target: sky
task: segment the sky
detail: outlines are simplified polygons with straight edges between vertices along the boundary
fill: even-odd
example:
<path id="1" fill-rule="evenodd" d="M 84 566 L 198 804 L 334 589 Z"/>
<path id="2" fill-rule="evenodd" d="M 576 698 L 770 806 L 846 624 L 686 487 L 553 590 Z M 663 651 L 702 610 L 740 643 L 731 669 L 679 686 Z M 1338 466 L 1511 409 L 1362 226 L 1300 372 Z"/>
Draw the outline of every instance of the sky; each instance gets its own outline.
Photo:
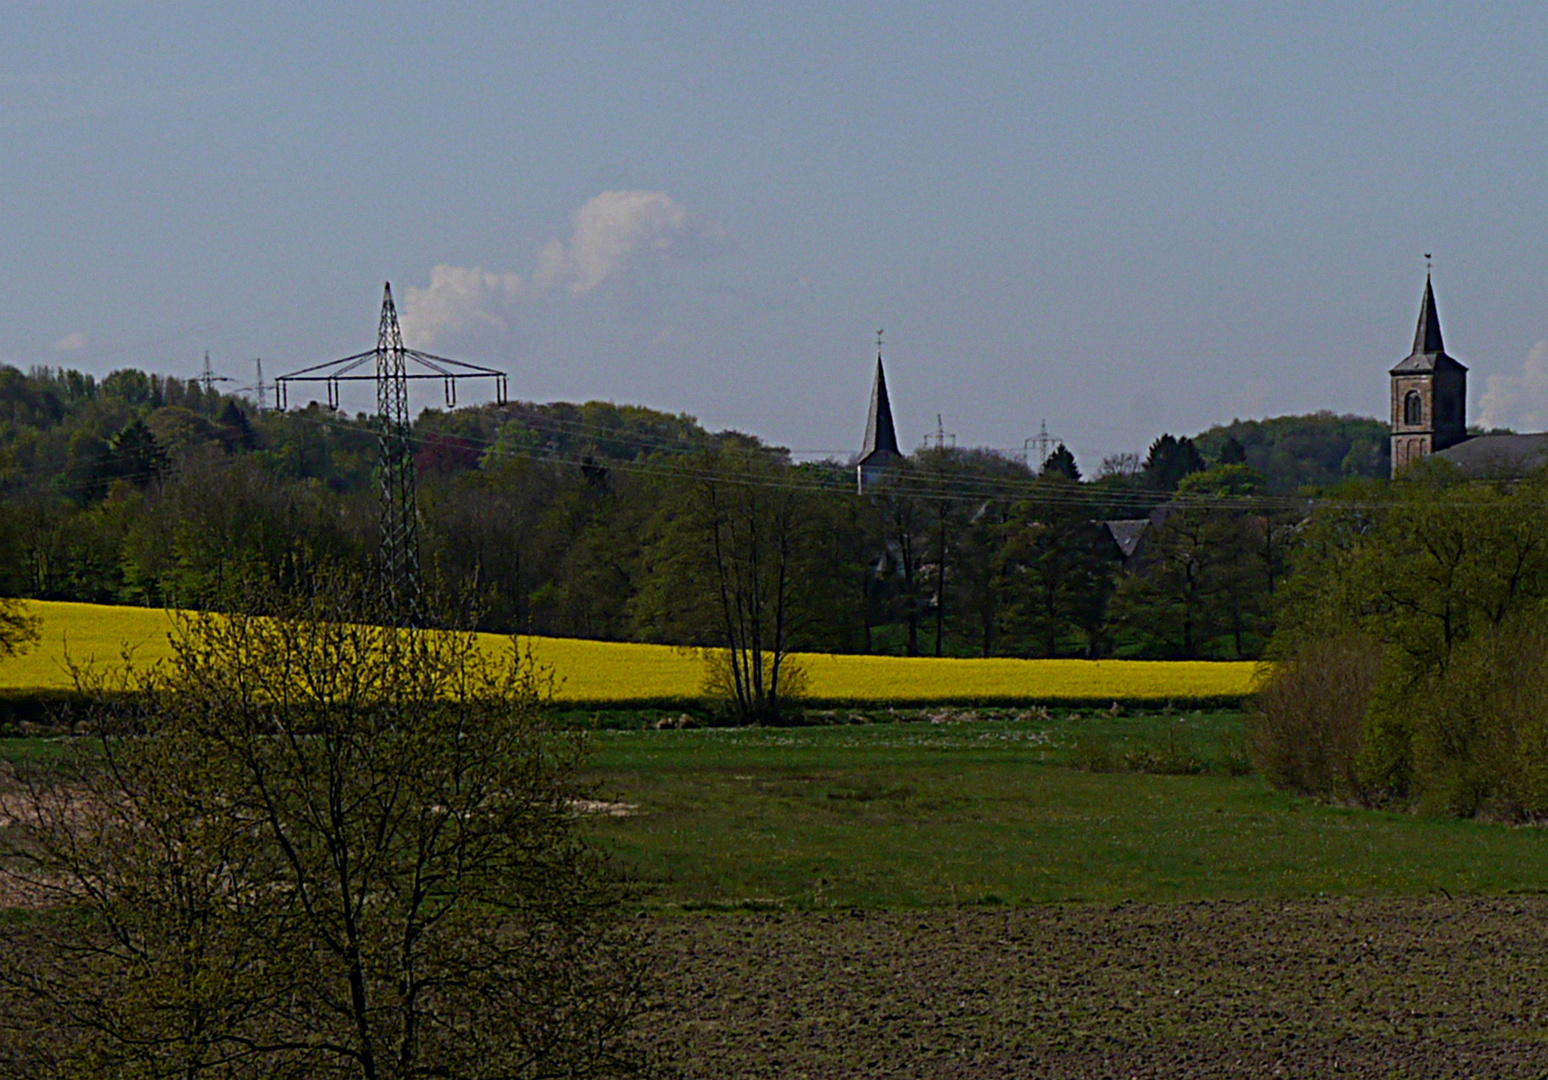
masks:
<path id="1" fill-rule="evenodd" d="M 258 357 L 268 377 L 374 347 L 382 283 L 390 279 L 410 346 L 508 371 L 512 397 L 533 401 L 605 399 L 695 415 L 710 429 L 742 429 L 808 456 L 854 454 L 862 437 L 879 328 L 900 442 L 911 448 L 941 430 L 959 444 L 1019 452 L 1044 423 L 1093 472 L 1104 457 L 1229 420 L 1323 410 L 1385 417 L 1388 368 L 1409 352 L 1429 252 L 1448 350 L 1469 365 L 1471 422 L 1548 429 L 1548 6 L 1537 4 L 1364 4 L 841 3 L 217 4 L 0 2 L 0 363 L 197 375 L 208 350 L 214 370 L 250 384 Z"/>

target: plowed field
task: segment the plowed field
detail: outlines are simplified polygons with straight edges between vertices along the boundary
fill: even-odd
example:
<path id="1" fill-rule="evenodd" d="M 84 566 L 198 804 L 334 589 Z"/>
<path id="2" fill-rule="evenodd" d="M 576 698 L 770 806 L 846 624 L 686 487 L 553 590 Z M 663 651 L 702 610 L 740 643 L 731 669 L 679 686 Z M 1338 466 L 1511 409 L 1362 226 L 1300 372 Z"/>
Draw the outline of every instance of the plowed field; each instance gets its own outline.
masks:
<path id="1" fill-rule="evenodd" d="M 656 918 L 654 944 L 664 972 L 663 1011 L 649 1027 L 656 1051 L 689 1078 L 1083 1078 L 1110 1077 L 1542 1077 L 1548 1069 L 1548 899 L 1433 899 L 1050 906 L 1010 910 Z"/>

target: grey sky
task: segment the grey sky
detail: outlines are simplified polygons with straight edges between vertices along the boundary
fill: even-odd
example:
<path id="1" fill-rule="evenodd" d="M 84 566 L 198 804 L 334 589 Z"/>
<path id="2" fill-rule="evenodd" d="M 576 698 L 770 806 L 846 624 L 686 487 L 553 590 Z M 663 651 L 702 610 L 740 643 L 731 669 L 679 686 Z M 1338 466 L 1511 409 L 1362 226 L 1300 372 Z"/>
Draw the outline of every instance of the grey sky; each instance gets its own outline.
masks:
<path id="1" fill-rule="evenodd" d="M 194 375 L 207 348 L 217 368 L 247 379 L 257 355 L 270 375 L 371 346 L 381 280 L 392 278 L 413 344 L 509 370 L 513 395 L 534 400 L 605 398 L 685 412 L 806 451 L 853 452 L 862 434 L 876 328 L 882 327 L 901 442 L 915 446 L 941 416 L 960 443 L 1018 448 L 1043 419 L 1093 469 L 1102 456 L 1228 419 L 1326 408 L 1375 415 L 1385 409 L 1385 369 L 1407 352 L 1429 250 L 1449 349 L 1472 367 L 1474 420 L 1548 426 L 1548 10 L 1540 5 L 939 5 L 881 4 L 322 5 L 234 12 L 221 5 L 37 3 L 0 5 L 0 235 L 7 278 L 0 302 L 0 361 L 106 371 L 125 364 Z"/>

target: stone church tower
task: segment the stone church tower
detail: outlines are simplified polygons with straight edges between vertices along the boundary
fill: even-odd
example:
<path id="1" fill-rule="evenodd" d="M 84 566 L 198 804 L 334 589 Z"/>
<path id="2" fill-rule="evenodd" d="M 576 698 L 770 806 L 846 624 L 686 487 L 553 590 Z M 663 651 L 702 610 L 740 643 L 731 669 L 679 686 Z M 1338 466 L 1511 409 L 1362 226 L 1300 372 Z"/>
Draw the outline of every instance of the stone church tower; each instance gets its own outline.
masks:
<path id="1" fill-rule="evenodd" d="M 1466 367 L 1445 352 L 1431 281 L 1428 274 L 1411 355 L 1391 369 L 1391 470 L 1393 477 L 1421 458 L 1466 440 Z"/>

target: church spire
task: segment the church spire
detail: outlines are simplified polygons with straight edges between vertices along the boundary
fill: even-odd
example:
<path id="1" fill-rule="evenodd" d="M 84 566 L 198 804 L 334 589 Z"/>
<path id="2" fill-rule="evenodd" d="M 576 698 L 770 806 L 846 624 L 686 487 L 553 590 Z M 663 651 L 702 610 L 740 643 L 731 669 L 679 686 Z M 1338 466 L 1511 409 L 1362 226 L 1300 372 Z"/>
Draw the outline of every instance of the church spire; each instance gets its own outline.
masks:
<path id="1" fill-rule="evenodd" d="M 1435 354 L 1444 352 L 1444 345 L 1430 276 L 1427 272 L 1425 288 L 1413 346 L 1413 354 Z"/>
<path id="2" fill-rule="evenodd" d="M 861 451 L 862 460 L 866 460 L 879 453 L 900 455 L 881 357 L 878 352 L 876 368 L 865 435 Z"/>
<path id="3" fill-rule="evenodd" d="M 877 333 L 877 361 L 865 434 L 860 456 L 857 462 L 857 479 L 859 491 L 863 494 L 867 489 L 880 480 L 903 455 L 899 451 L 881 355 L 881 331 Z"/>

